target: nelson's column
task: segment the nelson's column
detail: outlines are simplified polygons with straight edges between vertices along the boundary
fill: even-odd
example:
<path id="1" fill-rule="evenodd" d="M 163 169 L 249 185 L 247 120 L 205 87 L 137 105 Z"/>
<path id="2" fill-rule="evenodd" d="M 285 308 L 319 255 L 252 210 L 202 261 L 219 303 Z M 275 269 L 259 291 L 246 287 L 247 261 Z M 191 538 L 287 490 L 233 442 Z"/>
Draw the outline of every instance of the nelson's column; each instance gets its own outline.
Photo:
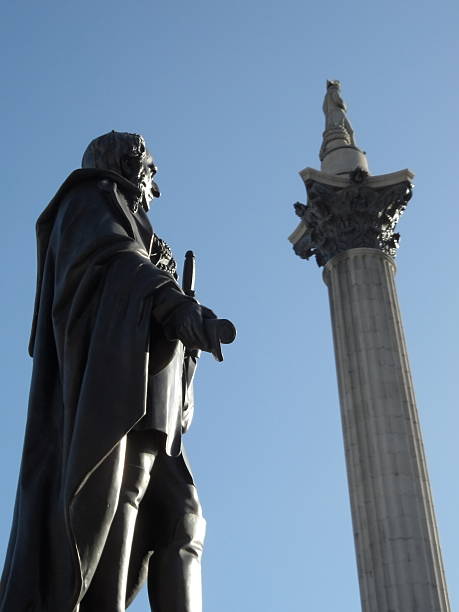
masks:
<path id="1" fill-rule="evenodd" d="M 352 128 L 346 116 L 346 106 L 341 98 L 339 81 L 328 81 L 323 108 L 326 120 L 320 156 L 321 172 L 307 167 L 300 174 L 306 186 L 308 200 L 306 205 L 298 203 L 294 206 L 301 222 L 290 237 L 295 253 L 305 260 L 315 256 L 319 266 L 324 266 L 324 277 L 329 293 L 347 469 L 362 607 L 363 612 L 446 612 L 450 609 L 431 494 L 396 290 L 394 257 L 400 237 L 393 231 L 411 196 L 413 174 L 407 169 L 385 175 L 370 176 L 365 155 L 356 145 Z"/>

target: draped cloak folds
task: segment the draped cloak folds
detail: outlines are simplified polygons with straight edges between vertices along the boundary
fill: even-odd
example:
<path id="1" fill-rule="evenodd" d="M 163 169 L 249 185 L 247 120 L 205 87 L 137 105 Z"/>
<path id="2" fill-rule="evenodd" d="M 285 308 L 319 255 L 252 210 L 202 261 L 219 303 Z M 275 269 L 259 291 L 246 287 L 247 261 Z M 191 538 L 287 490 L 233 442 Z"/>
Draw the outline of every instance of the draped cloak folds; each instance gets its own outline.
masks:
<path id="1" fill-rule="evenodd" d="M 0 589 L 0 612 L 73 612 L 86 591 L 101 554 L 117 504 L 123 469 L 120 440 L 137 425 L 147 411 L 148 372 L 164 372 L 184 345 L 167 340 L 151 316 L 159 294 L 180 290 L 171 274 L 153 265 L 126 199 L 136 187 L 114 172 L 83 168 L 70 175 L 37 221 L 38 261 L 37 291 L 30 349 L 34 361 L 24 446 L 11 534 Z M 173 453 L 168 440 L 168 454 L 178 454 L 181 449 Z M 140 508 L 138 520 L 143 520 Z"/>

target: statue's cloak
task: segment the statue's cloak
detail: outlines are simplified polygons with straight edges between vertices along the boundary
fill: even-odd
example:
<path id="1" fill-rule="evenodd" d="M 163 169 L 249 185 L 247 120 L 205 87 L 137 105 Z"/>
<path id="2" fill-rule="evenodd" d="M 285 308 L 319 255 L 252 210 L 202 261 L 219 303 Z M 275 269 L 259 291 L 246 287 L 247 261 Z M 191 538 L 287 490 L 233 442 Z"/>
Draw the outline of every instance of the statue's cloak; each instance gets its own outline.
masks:
<path id="1" fill-rule="evenodd" d="M 153 265 L 127 202 L 136 187 L 117 174 L 93 169 L 84 169 L 73 172 L 37 221 L 38 259 L 37 293 L 30 349 L 34 360 L 25 440 L 11 535 L 0 588 L 0 612 L 73 612 L 86 591 L 100 556 L 117 504 L 122 474 L 120 440 L 145 416 L 149 362 L 157 372 L 173 361 L 179 343 L 167 341 L 152 320 L 155 299 L 168 283 L 177 286 L 171 274 Z"/>

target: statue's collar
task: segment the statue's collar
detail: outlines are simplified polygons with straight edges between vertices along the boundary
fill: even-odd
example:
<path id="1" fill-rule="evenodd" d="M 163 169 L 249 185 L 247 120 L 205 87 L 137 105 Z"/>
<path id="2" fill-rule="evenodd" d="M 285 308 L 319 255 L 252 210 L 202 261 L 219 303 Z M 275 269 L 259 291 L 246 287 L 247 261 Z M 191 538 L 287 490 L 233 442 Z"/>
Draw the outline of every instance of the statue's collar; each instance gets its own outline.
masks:
<path id="1" fill-rule="evenodd" d="M 141 194 L 141 190 L 134 184 L 121 175 L 116 172 L 104 169 L 90 168 L 82 168 L 73 171 L 62 184 L 51 201 L 39 217 L 37 221 L 37 226 L 48 222 L 53 219 L 58 205 L 61 200 L 72 187 L 85 181 L 109 179 L 116 183 L 120 188 L 125 196 L 128 200 L 140 198 Z"/>
<path id="2" fill-rule="evenodd" d="M 118 173 L 114 171 L 104 169 L 92 168 L 82 168 L 73 171 L 64 182 L 59 189 L 55 197 L 59 196 L 60 197 L 71 187 L 78 183 L 90 180 L 110 179 L 117 183 L 121 189 L 125 192 L 128 197 L 140 197 L 141 191 L 136 185 Z"/>

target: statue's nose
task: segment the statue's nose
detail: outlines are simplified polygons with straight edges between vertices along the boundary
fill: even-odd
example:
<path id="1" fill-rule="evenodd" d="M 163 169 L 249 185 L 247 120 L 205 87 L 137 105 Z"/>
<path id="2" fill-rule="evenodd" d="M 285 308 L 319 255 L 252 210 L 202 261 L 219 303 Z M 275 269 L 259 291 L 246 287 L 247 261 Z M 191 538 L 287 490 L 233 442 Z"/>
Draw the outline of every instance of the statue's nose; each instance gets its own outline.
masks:
<path id="1" fill-rule="evenodd" d="M 159 190 L 159 188 L 156 182 L 152 181 L 152 192 L 155 198 L 159 198 L 161 194 Z"/>

